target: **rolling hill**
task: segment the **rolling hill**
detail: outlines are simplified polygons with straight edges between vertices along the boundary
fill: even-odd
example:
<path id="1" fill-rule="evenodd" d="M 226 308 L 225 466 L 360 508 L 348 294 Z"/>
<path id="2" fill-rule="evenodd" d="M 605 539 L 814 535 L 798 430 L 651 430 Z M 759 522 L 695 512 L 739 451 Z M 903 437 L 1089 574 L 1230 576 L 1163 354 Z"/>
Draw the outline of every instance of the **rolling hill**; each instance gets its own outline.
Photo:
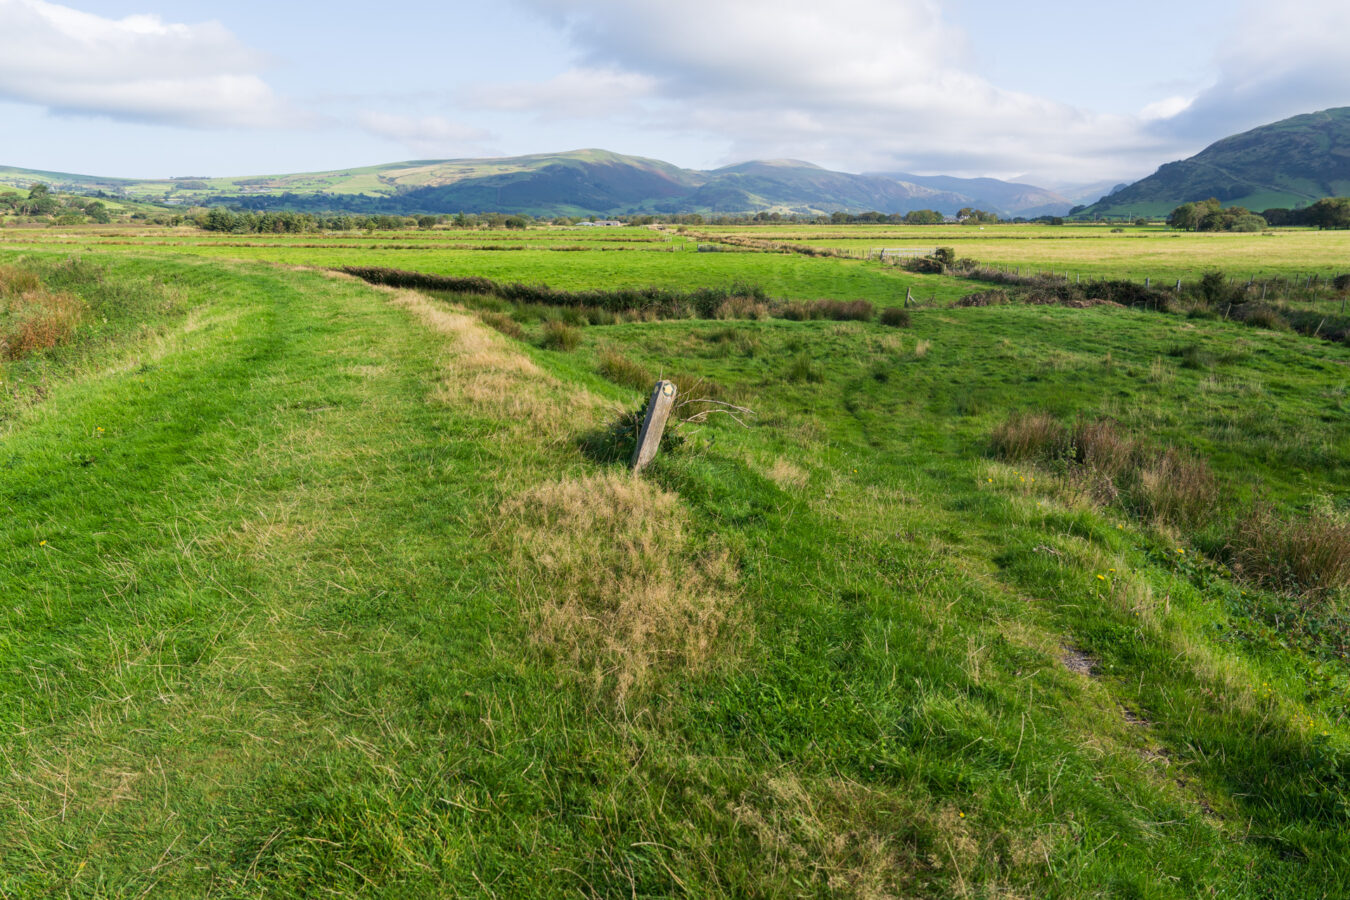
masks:
<path id="1" fill-rule="evenodd" d="M 1350 106 L 1290 118 L 1220 140 L 1189 159 L 1165 164 L 1156 173 L 1097 202 L 1080 213 L 1083 217 L 1106 216 L 1163 215 L 1183 203 L 1216 197 L 1226 206 L 1243 206 L 1254 210 L 1305 205 L 1325 197 L 1350 195 Z"/>
<path id="2" fill-rule="evenodd" d="M 258 209 L 286 209 L 408 214 L 474 212 L 524 213 L 539 216 L 674 213 L 728 214 L 765 211 L 807 215 L 874 210 L 890 214 L 930 208 L 949 214 L 969 205 L 1000 212 L 1003 216 L 1057 214 L 1067 211 L 1069 202 L 1044 189 L 991 180 L 835 172 L 797 160 L 752 161 L 709 171 L 685 169 L 657 160 L 590 149 L 498 159 L 420 160 L 323 172 L 225 178 L 187 177 L 153 180 L 105 178 L 36 170 L 0 167 L 0 184 L 23 188 L 35 181 L 45 181 L 58 190 L 105 194 L 182 206 L 227 203 Z"/>

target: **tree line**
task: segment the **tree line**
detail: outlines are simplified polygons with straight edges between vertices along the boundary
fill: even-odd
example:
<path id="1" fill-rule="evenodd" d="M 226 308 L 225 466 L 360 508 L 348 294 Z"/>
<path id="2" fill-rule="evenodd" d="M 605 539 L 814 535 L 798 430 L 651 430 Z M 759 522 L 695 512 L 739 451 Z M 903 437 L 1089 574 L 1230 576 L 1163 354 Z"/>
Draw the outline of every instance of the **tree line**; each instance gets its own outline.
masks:
<path id="1" fill-rule="evenodd" d="M 1206 231 L 1255 232 L 1270 227 L 1302 226 L 1323 229 L 1337 229 L 1350 228 L 1350 198 L 1324 198 L 1307 207 L 1294 209 L 1272 208 L 1257 214 L 1241 206 L 1224 207 L 1216 197 L 1201 201 L 1185 203 L 1174 209 L 1167 219 L 1167 224 L 1175 228 L 1192 231 Z"/>
<path id="2" fill-rule="evenodd" d="M 86 221 L 102 224 L 111 223 L 112 217 L 106 205 L 96 199 L 72 195 L 60 195 L 53 193 L 49 185 L 40 182 L 32 184 L 26 194 L 14 190 L 0 192 L 0 216 L 16 216 L 38 218 L 49 217 L 58 224 L 80 224 Z"/>

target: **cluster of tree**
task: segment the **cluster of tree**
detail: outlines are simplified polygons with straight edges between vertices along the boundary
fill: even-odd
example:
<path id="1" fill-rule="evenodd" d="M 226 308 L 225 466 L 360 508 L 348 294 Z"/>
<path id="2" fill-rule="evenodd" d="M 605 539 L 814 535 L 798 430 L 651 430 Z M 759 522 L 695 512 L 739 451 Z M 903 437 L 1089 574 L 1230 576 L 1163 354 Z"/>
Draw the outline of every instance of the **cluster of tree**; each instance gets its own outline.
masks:
<path id="1" fill-rule="evenodd" d="M 1350 198 L 1324 198 L 1307 207 L 1297 209 L 1277 208 L 1265 210 L 1262 215 L 1273 226 L 1307 226 L 1322 229 L 1339 229 L 1350 228 Z"/>
<path id="2" fill-rule="evenodd" d="M 957 220 L 962 224 L 973 225 L 994 224 L 998 224 L 1000 220 L 996 214 L 978 209 L 968 207 L 960 209 L 956 215 Z"/>
<path id="3" fill-rule="evenodd" d="M 239 234 L 290 234 L 329 231 L 431 229 L 440 225 L 450 225 L 460 228 L 495 228 L 524 229 L 534 221 L 529 216 L 496 214 L 479 215 L 475 214 L 404 216 L 382 214 L 366 215 L 341 214 L 323 215 L 294 211 L 256 212 L 217 206 L 193 217 L 193 221 L 203 230 Z"/>
<path id="4" fill-rule="evenodd" d="M 830 224 L 896 224 L 921 225 L 938 225 L 946 223 L 949 219 L 937 210 L 923 209 L 900 214 L 885 214 L 877 212 L 866 212 L 854 215 L 840 212 L 833 213 L 830 218 Z M 962 224 L 997 224 L 1000 220 L 996 214 L 967 206 L 956 213 L 955 219 Z"/>
<path id="5" fill-rule="evenodd" d="M 52 192 L 49 185 L 40 182 L 32 184 L 26 195 L 15 191 L 0 192 L 0 216 L 8 215 L 28 217 L 35 221 L 50 220 L 65 224 L 78 224 L 88 220 L 102 225 L 111 221 L 111 214 L 104 203 L 96 199 L 70 195 L 59 195 Z"/>
<path id="6" fill-rule="evenodd" d="M 1237 206 L 1224 208 L 1217 197 L 1202 201 L 1185 203 L 1173 210 L 1167 219 L 1167 224 L 1174 228 L 1193 231 L 1220 232 L 1258 232 L 1268 227 L 1267 220 L 1243 207 Z"/>

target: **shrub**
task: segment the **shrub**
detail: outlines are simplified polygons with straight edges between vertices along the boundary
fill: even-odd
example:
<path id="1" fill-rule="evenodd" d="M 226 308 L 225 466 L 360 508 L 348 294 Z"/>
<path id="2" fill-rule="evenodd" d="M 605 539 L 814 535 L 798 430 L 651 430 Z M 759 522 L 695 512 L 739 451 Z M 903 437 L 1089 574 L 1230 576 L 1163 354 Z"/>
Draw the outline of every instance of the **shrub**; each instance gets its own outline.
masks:
<path id="1" fill-rule="evenodd" d="M 880 320 L 881 324 L 892 327 L 902 328 L 911 326 L 911 317 L 908 310 L 898 307 L 890 307 L 883 310 L 880 315 Z"/>
<path id="2" fill-rule="evenodd" d="M 956 302 L 954 306 L 965 308 L 1007 304 L 1009 300 L 1008 294 L 1000 289 L 993 289 L 974 293 L 964 296 Z"/>
<path id="3" fill-rule="evenodd" d="M 1227 280 L 1223 273 L 1219 271 L 1211 271 L 1203 274 L 1195 290 L 1199 297 L 1211 306 L 1215 306 L 1225 302 L 1231 302 L 1234 298 L 1233 292 L 1228 285 Z"/>
<path id="4" fill-rule="evenodd" d="M 865 300 L 845 301 L 822 299 L 812 304 L 816 314 L 812 318 L 821 318 L 842 321 L 869 321 L 875 316 L 875 309 L 872 303 Z"/>
<path id="5" fill-rule="evenodd" d="M 581 334 L 577 328 L 557 320 L 550 320 L 544 324 L 541 345 L 546 349 L 571 352 L 580 344 Z"/>
<path id="6" fill-rule="evenodd" d="M 1281 520 L 1271 508 L 1262 505 L 1253 508 L 1236 526 L 1227 546 L 1232 566 L 1237 573 L 1259 584 L 1314 595 L 1321 595 L 1350 586 L 1350 526 L 1324 515 L 1315 515 L 1301 521 Z"/>
<path id="7" fill-rule="evenodd" d="M 808 304 L 798 301 L 787 301 L 778 306 L 774 312 L 777 317 L 793 321 L 805 321 L 815 318 L 812 308 Z"/>
<path id="8" fill-rule="evenodd" d="M 1284 330 L 1288 328 L 1288 322 L 1272 307 L 1261 304 L 1249 304 L 1250 309 L 1243 308 L 1238 317 L 1246 324 L 1255 327 L 1260 327 L 1275 330 Z"/>

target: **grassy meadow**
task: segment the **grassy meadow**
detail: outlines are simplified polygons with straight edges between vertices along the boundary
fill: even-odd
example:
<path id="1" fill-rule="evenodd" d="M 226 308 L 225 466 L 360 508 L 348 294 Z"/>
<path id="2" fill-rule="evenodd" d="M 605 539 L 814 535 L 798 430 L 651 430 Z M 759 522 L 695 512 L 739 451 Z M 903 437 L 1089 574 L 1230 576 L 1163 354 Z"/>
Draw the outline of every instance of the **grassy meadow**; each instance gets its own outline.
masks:
<path id="1" fill-rule="evenodd" d="M 109 229 L 0 232 L 0 852 L 0 897 L 509 897 L 1336 898 L 1350 895 L 1350 346 L 1216 316 L 1044 305 L 947 306 L 979 285 L 854 259 L 749 251 L 698 253 L 647 229 L 253 237 Z M 350 264 L 585 290 L 759 284 L 773 302 L 727 302 L 712 319 L 590 313 L 487 296 L 380 288 L 328 270 Z M 1142 273 L 1151 247 L 1188 279 L 1231 263 L 1227 243 L 1135 232 L 1070 240 L 991 238 L 1060 270 L 1095 245 L 1105 274 Z M 683 400 L 663 452 L 641 477 L 626 471 L 635 415 L 658 376 L 677 382 Z M 1241 237 L 1289 251 L 1272 270 L 1335 273 L 1336 233 Z M 929 304 L 884 318 L 811 318 L 806 300 L 902 305 L 907 290 Z M 829 229 L 771 240 L 849 241 Z M 890 233 L 856 239 L 894 247 L 920 240 Z"/>

